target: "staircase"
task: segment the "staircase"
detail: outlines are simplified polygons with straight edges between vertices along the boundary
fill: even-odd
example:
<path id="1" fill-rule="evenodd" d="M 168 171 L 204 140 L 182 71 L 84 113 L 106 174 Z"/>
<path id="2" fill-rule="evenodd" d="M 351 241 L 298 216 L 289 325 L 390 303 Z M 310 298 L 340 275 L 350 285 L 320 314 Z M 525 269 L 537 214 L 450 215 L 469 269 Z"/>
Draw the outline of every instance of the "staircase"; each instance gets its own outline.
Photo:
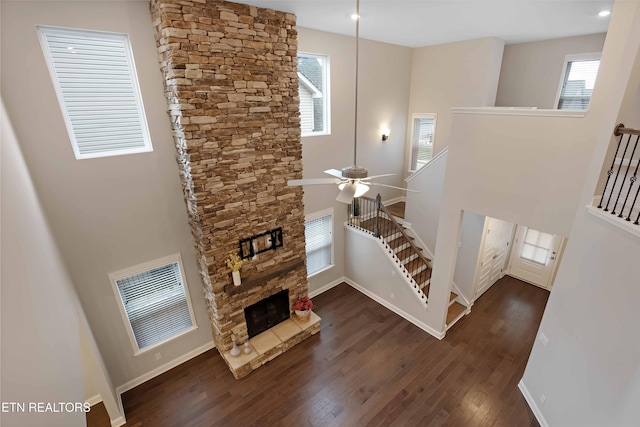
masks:
<path id="1" fill-rule="evenodd" d="M 432 265 L 430 260 L 421 256 L 421 249 L 415 246 L 414 239 L 405 233 L 406 228 L 400 225 L 392 219 L 382 216 L 362 220 L 356 217 L 354 221 L 356 227 L 369 232 L 383 241 L 387 250 L 393 257 L 395 262 L 402 266 L 408 280 L 412 280 L 427 299 L 432 269 Z M 376 224 L 379 231 L 376 236 Z"/>
<path id="2" fill-rule="evenodd" d="M 429 290 L 432 268 L 432 261 L 425 257 L 421 248 L 416 245 L 415 239 L 407 233 L 407 229 L 396 220 L 389 210 L 381 201 L 379 196 L 375 199 L 363 197 L 355 199 L 349 207 L 349 214 L 348 225 L 371 234 L 382 241 L 386 250 L 395 263 L 401 267 L 407 281 L 418 291 L 425 303 L 428 301 Z M 447 329 L 465 314 L 466 307 L 456 301 L 457 295 L 451 291 L 447 317 L 446 321 Z"/>

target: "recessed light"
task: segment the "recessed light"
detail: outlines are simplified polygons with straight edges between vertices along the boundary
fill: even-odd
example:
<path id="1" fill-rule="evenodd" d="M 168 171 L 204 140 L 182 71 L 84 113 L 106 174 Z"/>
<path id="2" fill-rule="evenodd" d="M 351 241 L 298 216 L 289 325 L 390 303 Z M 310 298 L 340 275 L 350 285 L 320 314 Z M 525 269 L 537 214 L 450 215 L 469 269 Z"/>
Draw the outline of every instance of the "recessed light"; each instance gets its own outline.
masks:
<path id="1" fill-rule="evenodd" d="M 599 12 L 598 16 L 603 17 L 609 16 L 612 13 L 608 10 L 602 10 L 604 11 Z"/>
<path id="2" fill-rule="evenodd" d="M 356 20 L 358 20 L 359 16 L 359 15 L 354 13 L 354 14 L 351 15 L 351 19 L 355 21 Z"/>

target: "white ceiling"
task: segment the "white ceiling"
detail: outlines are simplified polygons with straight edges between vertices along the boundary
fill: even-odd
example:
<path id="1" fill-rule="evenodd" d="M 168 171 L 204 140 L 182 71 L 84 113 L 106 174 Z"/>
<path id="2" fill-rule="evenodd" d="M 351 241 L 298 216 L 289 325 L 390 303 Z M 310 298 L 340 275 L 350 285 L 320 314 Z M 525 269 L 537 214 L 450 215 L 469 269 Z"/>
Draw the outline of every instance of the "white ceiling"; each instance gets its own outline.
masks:
<path id="1" fill-rule="evenodd" d="M 507 44 L 605 32 L 610 18 L 600 18 L 597 13 L 604 9 L 611 10 L 614 0 L 361 0 L 360 9 L 362 18 L 360 32 L 363 38 L 412 47 L 416 47 L 491 36 L 505 40 Z M 232 0 L 237 3 L 242 3 L 297 14 L 299 26 L 348 35 L 355 35 L 355 23 L 349 16 L 355 12 L 355 0 Z"/>

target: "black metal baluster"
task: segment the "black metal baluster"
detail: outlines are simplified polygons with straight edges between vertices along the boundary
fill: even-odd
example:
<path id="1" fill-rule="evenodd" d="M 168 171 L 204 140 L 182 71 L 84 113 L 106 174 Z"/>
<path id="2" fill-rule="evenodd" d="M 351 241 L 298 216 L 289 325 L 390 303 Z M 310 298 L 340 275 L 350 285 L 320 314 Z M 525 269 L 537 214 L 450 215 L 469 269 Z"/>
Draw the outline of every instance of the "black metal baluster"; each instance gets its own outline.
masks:
<path id="1" fill-rule="evenodd" d="M 608 201 L 606 206 L 605 207 L 604 211 L 608 211 L 608 207 L 610 203 L 613 192 L 619 176 L 622 165 L 622 162 L 621 162 L 616 173 L 616 176 L 613 183 L 611 190 L 611 194 Z M 622 159 L 624 159 L 630 143 L 631 135 L 629 135 L 623 154 Z M 620 195 L 621 189 L 616 200 L 616 206 Z M 614 205 L 614 210 L 611 214 L 615 214 L 615 207 Z M 614 164 L 615 162 L 616 156 L 615 158 L 614 156 Z"/>
<path id="2" fill-rule="evenodd" d="M 625 206 L 632 191 L 632 189 L 637 179 L 638 164 L 637 163 L 633 176 L 630 177 L 630 185 L 624 202 L 619 213 L 618 217 L 622 219 Z M 640 135 L 636 137 L 635 145 L 629 160 L 629 165 L 625 174 L 625 177 L 623 181 L 623 186 L 630 168 L 632 167 L 633 158 L 640 139 Z M 631 206 L 629 213 L 630 216 L 632 208 Z M 624 163 L 624 158 L 623 161 Z M 615 210 L 615 205 L 614 208 Z"/>
<path id="3" fill-rule="evenodd" d="M 353 201 L 348 207 L 348 225 L 353 226 L 353 215 L 352 217 L 353 209 Z"/>
<path id="4" fill-rule="evenodd" d="M 602 208 L 602 204 L 605 196 L 607 187 L 611 176 L 614 172 L 615 160 L 619 151 L 622 142 L 623 134 L 619 133 L 618 129 L 624 126 L 623 124 L 619 124 L 614 131 L 614 134 L 620 137 L 619 139 L 617 148 L 613 158 L 611 167 L 607 172 L 607 178 L 601 199 L 598 208 Z M 607 203 L 609 203 L 610 197 Z M 613 193 L 613 188 L 612 191 Z"/>
<path id="5" fill-rule="evenodd" d="M 626 180 L 629 171 L 629 167 L 626 167 L 624 176 L 621 182 L 621 187 L 619 191 L 613 208 L 611 214 L 615 215 L 615 211 L 619 201 L 621 195 L 623 191 L 624 184 Z M 624 165 L 626 152 L 626 148 L 624 153 L 619 166 L 618 173 L 619 174 L 622 167 Z M 630 133 L 627 142 L 627 150 L 629 146 L 631 141 L 631 135 Z M 635 152 L 636 147 L 635 145 L 632 151 L 631 158 Z M 636 143 L 637 146 L 637 140 Z"/>
<path id="6" fill-rule="evenodd" d="M 631 215 L 636 202 L 640 193 L 640 185 L 637 190 L 632 204 L 629 209 L 629 213 L 627 218 L 625 219 L 628 221 L 632 220 L 631 219 Z M 634 224 L 638 225 L 638 220 L 636 220 Z"/>
<path id="7" fill-rule="evenodd" d="M 379 193 L 375 200 L 375 206 L 376 210 L 375 215 L 375 221 L 374 219 L 375 224 L 374 226 L 376 230 L 376 237 L 380 236 L 379 231 L 379 225 L 380 207 L 381 199 Z"/>

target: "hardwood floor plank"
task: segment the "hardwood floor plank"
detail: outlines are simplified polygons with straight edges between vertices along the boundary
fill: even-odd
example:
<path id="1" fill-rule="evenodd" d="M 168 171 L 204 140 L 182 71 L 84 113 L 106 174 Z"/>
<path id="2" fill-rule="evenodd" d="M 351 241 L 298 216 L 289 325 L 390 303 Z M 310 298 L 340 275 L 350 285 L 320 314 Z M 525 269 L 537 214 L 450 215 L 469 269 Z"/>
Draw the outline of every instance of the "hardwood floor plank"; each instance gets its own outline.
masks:
<path id="1" fill-rule="evenodd" d="M 462 318 L 443 340 L 436 339 L 347 285 L 342 284 L 314 298 L 314 309 L 323 319 L 320 333 L 306 340 L 241 380 L 235 380 L 216 350 L 211 350 L 125 393 L 123 400 L 129 427 L 216 426 L 458 426 L 537 426 L 537 422 L 517 388 L 529 355 L 549 292 L 505 276 L 475 302 L 471 314 Z M 92 419 L 86 425 L 93 427 L 108 425 L 103 421 Z"/>

